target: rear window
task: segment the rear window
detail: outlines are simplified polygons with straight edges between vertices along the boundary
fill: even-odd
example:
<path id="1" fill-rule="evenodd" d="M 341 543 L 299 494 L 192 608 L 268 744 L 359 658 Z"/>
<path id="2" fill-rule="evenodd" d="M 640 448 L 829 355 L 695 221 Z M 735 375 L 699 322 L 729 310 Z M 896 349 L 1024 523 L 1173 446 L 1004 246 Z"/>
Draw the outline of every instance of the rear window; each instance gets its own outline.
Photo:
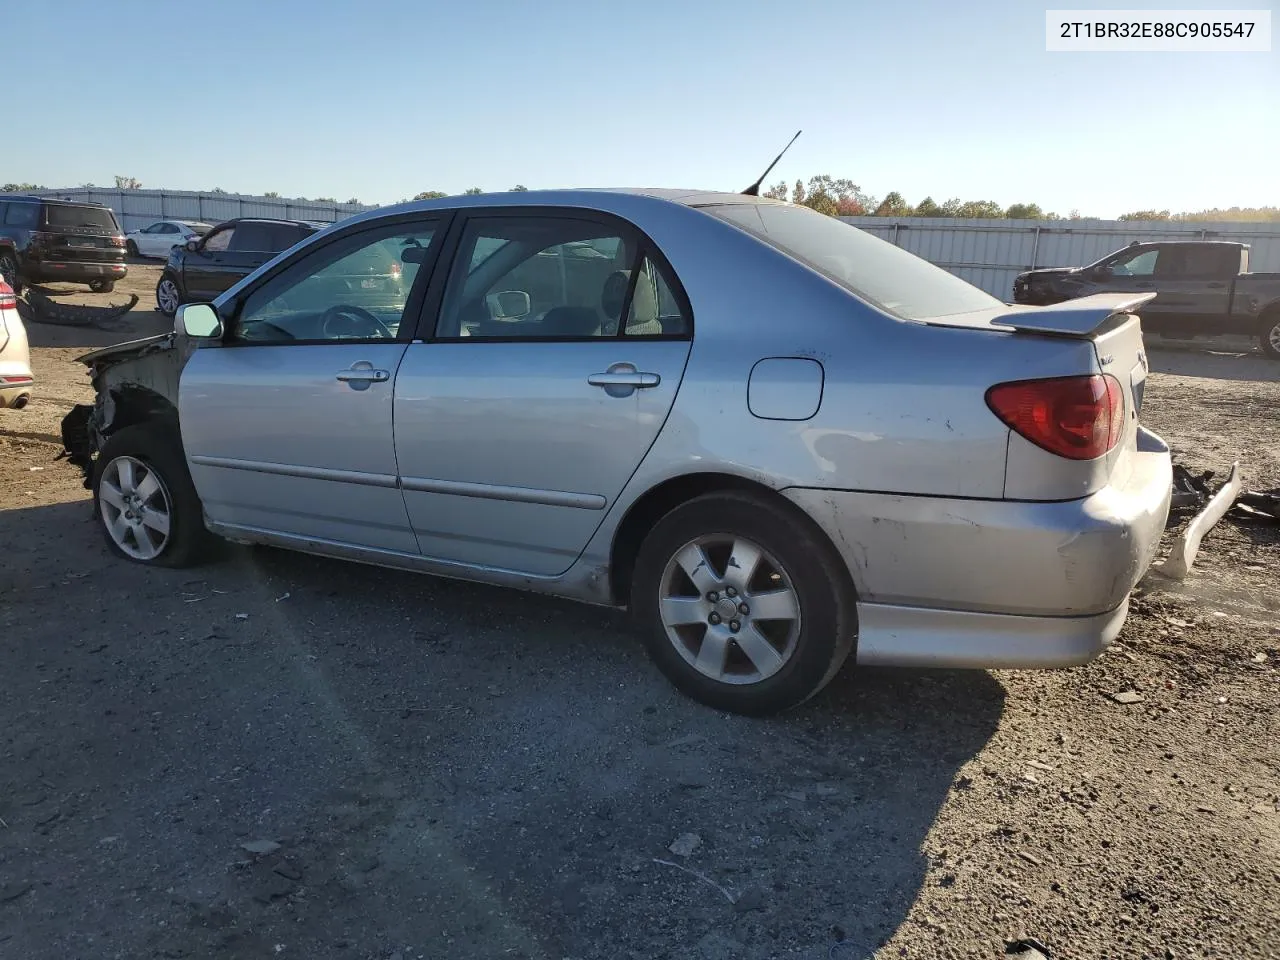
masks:
<path id="1" fill-rule="evenodd" d="M 737 203 L 701 207 L 705 212 L 742 229 L 827 277 L 862 299 L 895 316 L 906 319 L 919 320 L 1004 307 L 1002 302 L 946 271 L 894 245 L 836 219 L 801 206 L 759 203 Z"/>
<path id="2" fill-rule="evenodd" d="M 45 208 L 45 224 L 50 227 L 89 227 L 118 233 L 119 228 L 112 211 L 104 207 L 55 204 L 47 204 Z"/>

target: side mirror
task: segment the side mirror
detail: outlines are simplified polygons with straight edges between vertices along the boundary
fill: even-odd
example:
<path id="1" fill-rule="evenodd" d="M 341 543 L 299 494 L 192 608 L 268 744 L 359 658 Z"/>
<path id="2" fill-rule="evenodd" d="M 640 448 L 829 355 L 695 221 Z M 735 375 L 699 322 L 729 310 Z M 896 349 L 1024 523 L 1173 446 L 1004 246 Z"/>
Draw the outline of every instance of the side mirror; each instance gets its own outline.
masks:
<path id="1" fill-rule="evenodd" d="M 1114 272 L 1110 266 L 1100 266 L 1095 268 L 1091 271 L 1092 279 L 1100 281 L 1110 279 L 1114 276 Z"/>
<path id="2" fill-rule="evenodd" d="M 526 291 L 510 290 L 487 295 L 486 299 L 491 317 L 496 320 L 515 320 L 528 316 L 531 311 L 531 297 Z"/>
<path id="3" fill-rule="evenodd" d="M 220 339 L 223 334 L 223 322 L 211 304 L 205 303 L 194 303 L 180 306 L 175 318 L 175 331 L 178 335 L 199 339 Z"/>
<path id="4" fill-rule="evenodd" d="M 199 249 L 199 238 L 192 237 L 188 239 L 185 244 L 185 247 L 188 251 L 195 252 Z"/>

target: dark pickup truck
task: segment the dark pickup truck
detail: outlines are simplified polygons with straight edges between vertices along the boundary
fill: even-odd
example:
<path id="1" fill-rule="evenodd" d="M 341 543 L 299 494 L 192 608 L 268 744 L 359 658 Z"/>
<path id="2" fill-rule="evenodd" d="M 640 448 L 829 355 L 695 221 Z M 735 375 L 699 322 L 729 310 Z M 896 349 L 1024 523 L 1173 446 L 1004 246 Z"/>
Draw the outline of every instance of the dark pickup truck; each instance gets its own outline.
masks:
<path id="1" fill-rule="evenodd" d="M 1014 303 L 1047 305 L 1101 292 L 1137 293 L 1154 290 L 1158 296 L 1141 310 L 1143 332 L 1173 338 L 1189 338 L 1233 334 L 1257 337 L 1263 353 L 1280 361 L 1280 273 L 1249 273 L 1249 245 L 1222 241 L 1135 242 L 1085 267 L 1030 270 L 1018 275 L 1013 284 Z"/>

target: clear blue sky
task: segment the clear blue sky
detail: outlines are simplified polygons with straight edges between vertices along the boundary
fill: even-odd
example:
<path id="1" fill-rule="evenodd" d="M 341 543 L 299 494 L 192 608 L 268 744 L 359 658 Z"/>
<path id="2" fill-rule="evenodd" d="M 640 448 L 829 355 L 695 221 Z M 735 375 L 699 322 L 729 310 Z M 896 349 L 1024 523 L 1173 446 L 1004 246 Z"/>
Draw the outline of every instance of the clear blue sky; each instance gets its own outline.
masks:
<path id="1" fill-rule="evenodd" d="M 110 183 L 116 174 L 138 177 L 146 186 L 392 202 L 425 189 L 638 185 L 740 189 L 752 181 L 797 128 L 805 131 L 769 181 L 826 173 L 851 179 L 877 198 L 895 189 L 913 203 L 925 196 L 1036 202 L 1056 212 L 1110 217 L 1131 209 L 1280 204 L 1280 44 L 1269 54 L 1069 54 L 1044 52 L 1044 10 L 1069 2 L 906 0 L 896 2 L 535 0 L 311 0 L 184 2 L 64 0 L 6 4 L 4 56 L 13 114 L 0 161 L 0 182 L 33 181 L 50 187 Z M 1275 0 L 1234 3 L 1274 11 Z M 1187 7 L 1230 6 L 1201 0 Z"/>

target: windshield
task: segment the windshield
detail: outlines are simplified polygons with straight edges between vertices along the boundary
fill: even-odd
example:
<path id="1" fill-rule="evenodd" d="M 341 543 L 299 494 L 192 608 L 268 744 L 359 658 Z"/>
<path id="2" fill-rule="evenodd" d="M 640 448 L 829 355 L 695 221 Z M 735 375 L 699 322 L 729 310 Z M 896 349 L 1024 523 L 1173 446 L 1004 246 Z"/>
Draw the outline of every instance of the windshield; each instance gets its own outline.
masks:
<path id="1" fill-rule="evenodd" d="M 834 281 L 862 299 L 899 318 L 918 320 L 1003 307 L 1002 302 L 950 273 L 894 245 L 836 219 L 801 206 L 766 203 L 737 203 L 702 207 L 705 212 L 741 228 Z"/>
<path id="2" fill-rule="evenodd" d="M 112 211 L 106 207 L 48 204 L 45 208 L 45 222 L 48 227 L 90 227 L 115 232 L 119 229 Z"/>

